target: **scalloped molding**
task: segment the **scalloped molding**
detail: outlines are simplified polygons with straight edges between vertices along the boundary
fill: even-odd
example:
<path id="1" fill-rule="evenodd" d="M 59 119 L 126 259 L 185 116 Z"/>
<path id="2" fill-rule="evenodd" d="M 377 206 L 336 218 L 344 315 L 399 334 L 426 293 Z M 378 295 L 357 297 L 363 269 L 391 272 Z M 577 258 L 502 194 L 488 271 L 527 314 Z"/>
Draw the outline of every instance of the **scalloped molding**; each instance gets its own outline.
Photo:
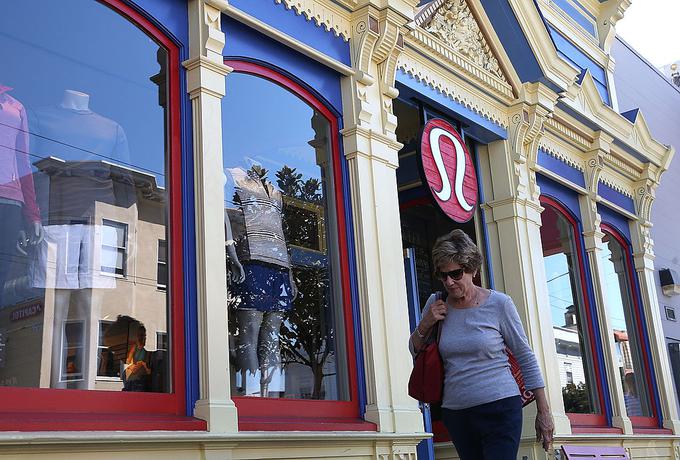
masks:
<path id="1" fill-rule="evenodd" d="M 612 171 L 606 169 L 600 174 L 599 182 L 611 187 L 611 188 L 629 198 L 634 199 L 635 193 L 635 184 L 631 181 L 629 181 Z"/>
<path id="2" fill-rule="evenodd" d="M 440 39 L 422 29 L 414 29 L 406 38 L 407 44 L 417 49 L 422 47 L 444 62 L 440 64 L 448 64 L 455 72 L 464 74 L 469 79 L 509 104 L 514 98 L 512 86 L 505 80 L 501 79 L 485 70 L 463 55 L 451 48 Z"/>
<path id="3" fill-rule="evenodd" d="M 539 148 L 555 158 L 580 171 L 585 172 L 585 163 L 582 158 L 574 154 L 573 148 L 571 148 L 561 140 L 550 135 L 544 135 L 539 142 Z"/>
<path id="4" fill-rule="evenodd" d="M 417 14 L 415 21 L 416 24 L 439 39 L 450 48 L 466 58 L 477 66 L 506 83 L 509 82 L 501 69 L 499 61 L 494 54 L 466 0 L 435 0 Z"/>
<path id="5" fill-rule="evenodd" d="M 323 0 L 273 0 L 277 4 L 283 4 L 287 10 L 292 10 L 298 15 L 302 15 L 309 21 L 313 21 L 315 25 L 333 33 L 348 42 L 351 37 L 351 26 L 350 13 L 341 11 L 336 7 L 334 8 L 331 3 Z M 253 1 L 263 1 L 261 0 L 250 0 Z M 357 2 L 349 2 L 355 4 Z"/>
<path id="6" fill-rule="evenodd" d="M 481 95 L 474 94 L 467 89 L 470 85 L 458 84 L 430 67 L 426 63 L 421 61 L 422 56 L 415 57 L 410 54 L 411 50 L 407 49 L 399 58 L 398 67 L 420 82 L 427 85 L 456 102 L 463 105 L 467 108 L 489 120 L 507 129 L 508 125 L 507 115 L 503 109 L 494 105 L 490 100 L 484 100 Z"/>

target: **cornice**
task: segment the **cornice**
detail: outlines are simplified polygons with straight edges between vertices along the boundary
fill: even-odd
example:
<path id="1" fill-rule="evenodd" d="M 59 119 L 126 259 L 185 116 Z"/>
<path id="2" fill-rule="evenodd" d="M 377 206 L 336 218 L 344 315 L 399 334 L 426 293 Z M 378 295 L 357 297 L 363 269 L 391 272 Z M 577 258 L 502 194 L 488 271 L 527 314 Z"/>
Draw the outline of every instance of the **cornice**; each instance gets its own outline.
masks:
<path id="1" fill-rule="evenodd" d="M 602 5 L 597 22 L 599 40 L 601 48 L 607 53 L 610 51 L 611 45 L 616 35 L 615 27 L 617 22 L 622 19 L 626 11 L 631 4 L 631 0 L 608 0 Z"/>
<path id="2" fill-rule="evenodd" d="M 588 150 L 592 141 L 592 135 L 588 136 L 569 126 L 569 124 L 564 121 L 561 116 L 556 113 L 553 117 L 547 120 L 545 126 L 548 131 L 565 140 L 576 147 L 579 151 L 584 151 Z"/>
<path id="3" fill-rule="evenodd" d="M 462 105 L 489 120 L 505 128 L 508 128 L 508 118 L 503 106 L 481 91 L 472 92 L 468 81 L 462 79 L 448 68 L 442 67 L 441 63 L 434 62 L 421 54 L 414 48 L 407 46 L 405 51 L 399 56 L 398 67 L 416 80 L 436 90 L 452 100 Z"/>
<path id="4" fill-rule="evenodd" d="M 317 27 L 323 27 L 326 31 L 330 31 L 347 41 L 351 38 L 351 12 L 356 6 L 358 2 L 355 0 L 347 0 L 335 2 L 327 0 L 274 0 L 275 3 L 284 5 L 286 9 L 292 10 L 298 15 L 302 15 L 309 21 L 313 21 Z M 343 5 L 344 9 L 337 5 Z"/>
<path id="5" fill-rule="evenodd" d="M 612 135 L 614 139 L 655 165 L 667 169 L 672 153 L 670 148 L 653 139 L 642 114 L 638 113 L 634 122 L 632 122 L 615 111 L 603 102 L 596 87 L 590 72 L 586 71 L 580 86 L 576 85 L 568 92 L 564 93 L 562 100 L 565 104 L 604 131 Z"/>
<path id="6" fill-rule="evenodd" d="M 507 82 L 490 73 L 470 60 L 448 46 L 440 39 L 434 36 L 430 33 L 420 28 L 415 28 L 406 38 L 406 44 L 415 50 L 418 50 L 428 56 L 439 58 L 439 63 L 448 67 L 454 72 L 463 74 L 469 80 L 476 83 L 481 87 L 488 91 L 499 99 L 509 104 L 514 98 L 513 89 L 511 85 Z"/>

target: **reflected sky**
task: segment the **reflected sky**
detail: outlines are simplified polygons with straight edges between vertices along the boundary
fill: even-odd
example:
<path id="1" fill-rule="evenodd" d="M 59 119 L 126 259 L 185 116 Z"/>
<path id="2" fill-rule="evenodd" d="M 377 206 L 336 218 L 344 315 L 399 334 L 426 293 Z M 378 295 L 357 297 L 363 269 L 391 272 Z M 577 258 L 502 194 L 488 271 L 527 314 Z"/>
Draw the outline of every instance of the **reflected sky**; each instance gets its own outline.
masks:
<path id="1" fill-rule="evenodd" d="M 29 119 L 36 109 L 58 106 L 66 89 L 76 90 L 90 95 L 90 109 L 116 122 L 124 129 L 129 144 L 131 162 L 135 168 L 155 175 L 159 184 L 164 185 L 165 139 L 163 110 L 158 103 L 158 86 L 149 80 L 160 68 L 156 57 L 158 45 L 134 25 L 108 8 L 93 0 L 69 0 L 68 4 L 50 0 L 32 1 L 27 9 L 27 2 L 12 0 L 3 3 L 0 19 L 0 62 L 5 63 L 0 70 L 0 83 L 14 88 L 10 93 L 26 107 Z M 39 160 L 33 156 L 32 162 Z"/>

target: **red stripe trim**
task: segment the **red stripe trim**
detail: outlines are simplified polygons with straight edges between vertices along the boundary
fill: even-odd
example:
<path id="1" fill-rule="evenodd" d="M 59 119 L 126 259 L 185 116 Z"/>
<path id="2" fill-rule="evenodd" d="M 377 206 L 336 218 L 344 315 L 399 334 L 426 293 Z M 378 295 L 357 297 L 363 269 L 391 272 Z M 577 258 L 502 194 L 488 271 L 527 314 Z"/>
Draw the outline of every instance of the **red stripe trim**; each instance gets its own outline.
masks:
<path id="1" fill-rule="evenodd" d="M 171 344 L 172 394 L 144 393 L 85 390 L 68 390 L 4 387 L 0 389 L 3 405 L 0 415 L 0 430 L 81 430 L 85 429 L 120 430 L 161 429 L 205 429 L 204 423 L 191 418 L 185 418 L 185 382 L 184 378 L 185 368 L 183 314 L 181 174 L 181 153 L 179 57 L 179 50 L 173 41 L 166 36 L 150 21 L 136 10 L 121 0 L 98 0 L 104 5 L 126 18 L 152 38 L 168 52 L 169 94 L 168 100 L 169 154 L 168 162 L 170 217 L 169 234 L 171 243 L 170 258 L 172 280 L 170 303 Z M 177 415 L 181 417 L 160 419 L 147 414 Z M 42 418 L 38 417 L 39 413 L 50 415 Z"/>
<path id="2" fill-rule="evenodd" d="M 579 276 L 581 284 L 581 298 L 584 304 L 585 313 L 588 320 L 586 324 L 588 332 L 591 355 L 595 374 L 597 394 L 601 412 L 606 407 L 603 394 L 604 392 L 602 384 L 603 380 L 602 371 L 600 368 L 597 357 L 599 354 L 595 344 L 595 331 L 591 320 L 593 311 L 589 299 L 585 271 L 585 263 L 583 257 L 583 250 L 581 236 L 578 230 L 578 224 L 576 220 L 564 205 L 552 197 L 541 195 L 540 200 L 541 204 L 545 206 L 549 206 L 565 218 L 570 223 L 576 248 L 577 257 L 579 268 Z M 574 420 L 580 420 L 576 423 L 580 425 L 597 426 L 607 426 L 606 416 L 598 414 L 571 414 L 567 414 L 574 425 Z"/>
<path id="3" fill-rule="evenodd" d="M 648 360 L 649 352 L 648 341 L 642 325 L 644 319 L 641 315 L 642 310 L 637 293 L 638 287 L 634 286 L 634 266 L 630 252 L 630 244 L 616 228 L 605 223 L 601 223 L 602 230 L 617 241 L 623 250 L 626 262 L 627 276 L 629 294 L 633 302 L 633 318 L 635 322 L 638 342 L 640 344 L 647 390 L 648 392 L 647 396 L 652 412 L 652 417 L 630 417 L 634 427 L 638 427 L 642 428 L 649 427 L 659 428 L 659 415 L 657 410 L 657 406 L 654 402 L 652 392 L 654 388 L 652 384 L 651 364 Z"/>
<path id="4" fill-rule="evenodd" d="M 278 430 L 294 430 L 296 426 L 306 426 L 310 429 L 321 428 L 319 421 L 330 417 L 343 419 L 354 424 L 359 418 L 357 374 L 356 364 L 354 360 L 355 352 L 354 342 L 352 338 L 353 325 L 349 273 L 349 265 L 346 236 L 346 227 L 341 164 L 341 154 L 339 150 L 338 121 L 333 113 L 307 89 L 295 81 L 270 68 L 256 63 L 236 60 L 225 60 L 224 63 L 236 72 L 248 74 L 266 79 L 284 88 L 296 95 L 326 118 L 330 125 L 336 217 L 338 224 L 337 232 L 340 261 L 340 277 L 343 295 L 343 305 L 345 336 L 345 343 L 348 359 L 348 375 L 350 394 L 350 401 L 328 401 L 239 397 L 233 398 L 241 417 L 239 427 L 245 430 L 267 430 L 270 425 L 266 420 L 275 420 L 278 425 Z M 302 417 L 311 421 L 299 422 L 297 418 L 271 419 L 274 406 L 277 414 Z M 375 430 L 375 424 L 362 424 L 363 429 Z"/>

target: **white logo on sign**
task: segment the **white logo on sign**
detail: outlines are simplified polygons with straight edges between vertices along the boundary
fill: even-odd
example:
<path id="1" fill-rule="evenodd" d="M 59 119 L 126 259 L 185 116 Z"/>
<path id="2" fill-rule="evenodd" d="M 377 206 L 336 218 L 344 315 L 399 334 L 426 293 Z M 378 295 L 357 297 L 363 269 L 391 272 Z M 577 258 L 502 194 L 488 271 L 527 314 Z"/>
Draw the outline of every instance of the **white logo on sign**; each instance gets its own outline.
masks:
<path id="1" fill-rule="evenodd" d="M 463 210 L 468 211 L 473 210 L 473 205 L 468 204 L 463 194 L 463 183 L 465 176 L 466 166 L 464 150 L 459 140 L 450 133 L 443 129 L 435 127 L 430 131 L 429 140 L 433 157 L 442 181 L 442 189 L 434 192 L 439 199 L 446 202 L 451 198 L 451 184 L 444 163 L 439 143 L 440 138 L 443 136 L 451 140 L 455 148 L 456 172 L 454 187 L 454 192 L 457 200 Z"/>

